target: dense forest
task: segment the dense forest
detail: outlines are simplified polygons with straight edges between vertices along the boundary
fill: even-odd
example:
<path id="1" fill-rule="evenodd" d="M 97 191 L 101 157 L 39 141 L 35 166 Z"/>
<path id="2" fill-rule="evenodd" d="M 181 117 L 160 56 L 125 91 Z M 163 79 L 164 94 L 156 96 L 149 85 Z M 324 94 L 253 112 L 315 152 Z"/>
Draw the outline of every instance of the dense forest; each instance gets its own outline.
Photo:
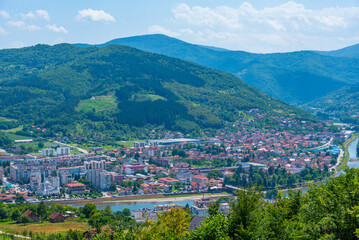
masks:
<path id="1" fill-rule="evenodd" d="M 112 44 L 127 45 L 142 50 L 157 53 L 190 61 L 212 68 L 231 73 L 239 77 L 249 84 L 274 97 L 295 105 L 303 104 L 326 95 L 336 90 L 345 85 L 358 83 L 359 70 L 358 45 L 352 46 L 339 50 L 331 52 L 305 51 L 299 51 L 283 53 L 276 53 L 260 54 L 241 51 L 235 51 L 210 47 L 188 43 L 175 38 L 160 34 L 150 34 L 116 39 L 95 46 L 102 47 Z M 80 44 L 77 46 L 90 46 L 85 44 Z"/>
<path id="2" fill-rule="evenodd" d="M 46 130 L 36 134 L 46 136 L 80 136 L 90 138 L 97 136 L 118 140 L 145 133 L 156 127 L 162 127 L 169 130 L 200 134 L 204 129 L 209 131 L 223 127 L 236 120 L 239 112 L 259 108 L 269 115 L 289 115 L 299 119 L 312 120 L 311 116 L 304 111 L 272 98 L 234 76 L 185 61 L 156 54 L 148 53 L 124 46 L 110 45 L 102 48 L 90 47 L 83 48 L 67 44 L 53 46 L 41 45 L 19 49 L 0 50 L 0 116 L 16 120 L 18 124 L 26 125 L 20 134 L 24 135 L 32 133 L 31 124 Z M 114 100 L 101 109 L 98 96 L 108 96 Z M 82 106 L 86 102 L 87 106 Z"/>
<path id="3" fill-rule="evenodd" d="M 309 110 L 315 113 L 320 117 L 325 119 L 334 118 L 332 117 L 338 118 L 342 121 L 349 124 L 355 125 L 357 130 L 359 127 L 359 117 L 358 119 L 359 105 L 358 103 L 359 99 L 359 85 L 357 84 L 347 86 L 343 87 L 323 97 L 309 103 L 303 105 L 304 108 Z"/>

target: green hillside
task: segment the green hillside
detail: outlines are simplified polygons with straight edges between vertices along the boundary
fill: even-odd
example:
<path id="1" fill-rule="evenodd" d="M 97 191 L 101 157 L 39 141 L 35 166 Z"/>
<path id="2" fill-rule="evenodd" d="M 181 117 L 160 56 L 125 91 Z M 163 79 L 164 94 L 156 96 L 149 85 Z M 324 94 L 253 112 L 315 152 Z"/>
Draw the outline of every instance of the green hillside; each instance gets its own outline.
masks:
<path id="1" fill-rule="evenodd" d="M 325 118 L 334 117 L 338 118 L 342 121 L 354 124 L 359 126 L 359 84 L 346 86 L 325 96 L 321 98 L 304 105 L 303 107 L 318 114 L 320 116 Z"/>
<path id="2" fill-rule="evenodd" d="M 23 124 L 32 124 L 45 129 L 41 134 L 49 136 L 60 135 L 79 135 L 83 137 L 107 136 L 122 140 L 134 134 L 140 134 L 159 126 L 171 130 L 177 130 L 188 133 L 221 128 L 236 120 L 238 112 L 257 108 L 271 115 L 280 112 L 305 119 L 311 119 L 310 114 L 270 97 L 232 75 L 181 60 L 138 50 L 126 46 L 110 45 L 102 48 L 92 47 L 77 47 L 66 43 L 54 46 L 38 45 L 33 47 L 0 51 L 0 116 L 18 120 Z M 25 126 L 22 132 L 31 131 L 30 126 Z"/>
<path id="3" fill-rule="evenodd" d="M 274 97 L 295 105 L 302 104 L 312 101 L 340 88 L 348 84 L 359 83 L 359 59 L 352 56 L 357 56 L 357 52 L 358 45 L 341 50 L 330 52 L 303 51 L 283 53 L 257 54 L 241 51 L 233 51 L 208 47 L 192 44 L 173 38 L 163 35 L 155 34 L 116 39 L 96 46 L 101 47 L 113 44 L 126 45 L 150 52 L 157 53 L 190 61 L 209 67 L 234 74 L 242 79 L 249 84 Z M 82 44 L 78 44 L 78 46 L 89 46 Z"/>

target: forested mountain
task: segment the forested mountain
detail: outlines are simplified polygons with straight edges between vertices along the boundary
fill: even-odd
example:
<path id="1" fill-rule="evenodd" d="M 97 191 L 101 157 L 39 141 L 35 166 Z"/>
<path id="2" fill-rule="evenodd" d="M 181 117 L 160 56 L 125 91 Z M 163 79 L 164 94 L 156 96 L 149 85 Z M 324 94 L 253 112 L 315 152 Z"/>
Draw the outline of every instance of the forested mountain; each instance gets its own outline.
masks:
<path id="1" fill-rule="evenodd" d="M 111 44 L 127 45 L 133 47 L 143 50 L 161 54 L 195 62 L 205 66 L 228 72 L 236 75 L 251 85 L 256 87 L 274 97 L 285 101 L 292 104 L 302 104 L 324 96 L 329 93 L 338 89 L 347 84 L 359 83 L 359 59 L 346 57 L 351 55 L 353 48 L 359 48 L 354 46 L 348 50 L 338 50 L 337 53 L 331 52 L 324 52 L 304 51 L 285 53 L 263 54 L 256 54 L 240 51 L 234 51 L 190 44 L 177 39 L 158 34 L 153 35 L 148 35 L 117 39 L 95 46 L 102 47 Z M 78 46 L 88 46 L 85 44 L 78 44 Z M 343 57 L 333 57 L 334 55 Z"/>
<path id="2" fill-rule="evenodd" d="M 54 46 L 42 45 L 19 49 L 0 50 L 0 116 L 17 120 L 44 128 L 49 136 L 60 133 L 64 135 L 75 134 L 107 135 L 121 139 L 133 133 L 149 130 L 154 126 L 163 126 L 167 129 L 189 132 L 199 132 L 205 129 L 219 129 L 236 120 L 238 112 L 257 108 L 271 115 L 281 113 L 304 119 L 311 119 L 310 115 L 304 111 L 291 106 L 273 98 L 248 85 L 235 76 L 178 59 L 141 51 L 127 46 L 111 45 L 102 48 L 92 47 L 77 47 L 66 43 Z"/>
<path id="3" fill-rule="evenodd" d="M 346 57 L 359 58 L 359 44 L 354 44 L 356 45 L 349 46 L 341 49 L 330 51 L 317 51 L 317 53 L 324 55 L 339 57 Z"/>
<path id="4" fill-rule="evenodd" d="M 359 125 L 359 119 L 358 121 L 359 113 L 359 84 L 355 84 L 357 85 L 352 85 L 346 86 L 325 96 L 321 98 L 304 105 L 304 108 L 310 110 L 310 108 L 316 108 L 313 110 L 319 111 L 319 115 L 326 117 L 336 117 L 346 122 L 356 124 L 354 125 Z"/>

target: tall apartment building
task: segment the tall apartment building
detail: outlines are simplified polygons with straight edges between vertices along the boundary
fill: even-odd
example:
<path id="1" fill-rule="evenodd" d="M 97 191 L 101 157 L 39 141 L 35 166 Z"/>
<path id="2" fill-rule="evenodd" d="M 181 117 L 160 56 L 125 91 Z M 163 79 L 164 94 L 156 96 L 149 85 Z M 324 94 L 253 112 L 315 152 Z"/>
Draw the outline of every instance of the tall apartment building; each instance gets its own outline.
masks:
<path id="1" fill-rule="evenodd" d="M 42 149 L 41 152 L 42 152 L 42 156 L 50 156 L 50 155 L 54 156 L 55 154 L 55 149 Z"/>
<path id="2" fill-rule="evenodd" d="M 85 161 L 84 164 L 87 171 L 87 177 L 88 181 L 96 186 L 102 190 L 106 190 L 109 189 L 111 182 L 111 174 L 105 170 L 106 166 L 106 162 L 105 160 L 102 160 L 98 161 Z"/>
<path id="3" fill-rule="evenodd" d="M 70 171 L 64 170 L 65 171 L 61 171 L 60 180 L 61 180 L 60 183 L 61 181 L 61 186 L 67 186 L 67 185 L 72 183 L 72 175 Z"/>
<path id="4" fill-rule="evenodd" d="M 41 185 L 41 170 L 39 169 L 33 169 L 30 173 L 30 184 L 31 190 L 36 191 L 40 189 Z"/>
<path id="5" fill-rule="evenodd" d="M 22 179 L 29 179 L 32 169 L 40 169 L 40 171 L 46 171 L 51 172 L 55 170 L 56 170 L 56 164 L 52 163 L 32 164 L 18 164 L 12 163 L 10 166 L 10 177 L 13 181 L 18 182 Z"/>
<path id="6" fill-rule="evenodd" d="M 56 149 L 56 154 L 59 155 L 69 155 L 70 153 L 70 147 L 60 147 Z"/>

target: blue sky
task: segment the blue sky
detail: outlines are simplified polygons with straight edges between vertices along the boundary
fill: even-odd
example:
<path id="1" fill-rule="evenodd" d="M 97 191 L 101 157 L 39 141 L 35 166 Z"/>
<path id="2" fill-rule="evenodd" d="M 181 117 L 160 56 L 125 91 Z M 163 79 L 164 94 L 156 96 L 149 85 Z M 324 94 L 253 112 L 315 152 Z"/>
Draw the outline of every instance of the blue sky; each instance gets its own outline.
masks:
<path id="1" fill-rule="evenodd" d="M 225 0 L 221 1 L 215 0 L 178 1 L 174 0 L 104 0 L 100 1 L 88 0 L 30 0 L 0 0 L 0 48 L 8 48 L 28 46 L 43 43 L 51 45 L 64 42 L 73 43 L 102 43 L 116 38 L 154 33 L 161 33 L 193 43 L 254 52 L 281 52 L 307 49 L 326 50 L 337 49 L 359 43 L 359 0 L 343 0 L 289 1 L 271 0 L 251 1 Z"/>

